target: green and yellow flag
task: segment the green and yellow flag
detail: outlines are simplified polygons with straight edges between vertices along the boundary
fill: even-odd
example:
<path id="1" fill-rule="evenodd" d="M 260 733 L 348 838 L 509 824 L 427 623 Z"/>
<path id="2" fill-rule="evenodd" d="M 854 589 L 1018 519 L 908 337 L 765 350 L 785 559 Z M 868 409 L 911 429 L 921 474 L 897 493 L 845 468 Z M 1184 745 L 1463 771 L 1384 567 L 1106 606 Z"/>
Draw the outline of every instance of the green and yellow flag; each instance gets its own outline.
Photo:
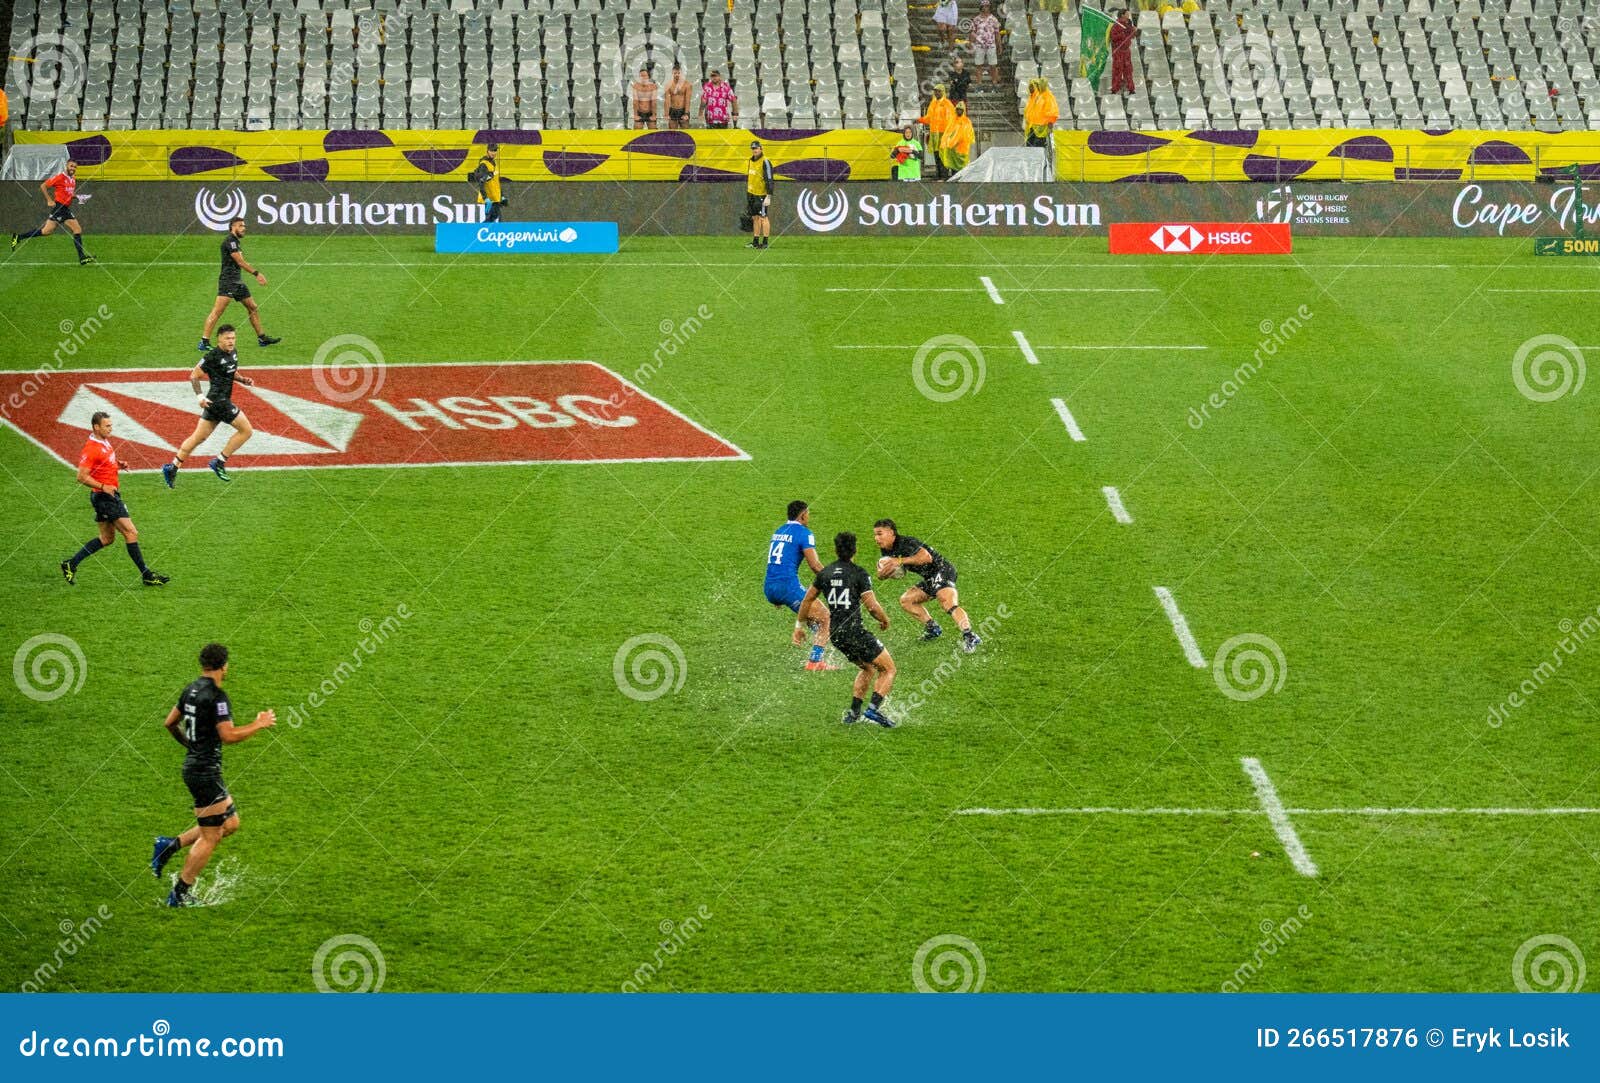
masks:
<path id="1" fill-rule="evenodd" d="M 1080 76 L 1087 79 L 1097 91 L 1109 56 L 1109 32 L 1113 22 L 1110 16 L 1099 10 L 1084 6 L 1080 10 L 1081 33 L 1080 44 Z"/>

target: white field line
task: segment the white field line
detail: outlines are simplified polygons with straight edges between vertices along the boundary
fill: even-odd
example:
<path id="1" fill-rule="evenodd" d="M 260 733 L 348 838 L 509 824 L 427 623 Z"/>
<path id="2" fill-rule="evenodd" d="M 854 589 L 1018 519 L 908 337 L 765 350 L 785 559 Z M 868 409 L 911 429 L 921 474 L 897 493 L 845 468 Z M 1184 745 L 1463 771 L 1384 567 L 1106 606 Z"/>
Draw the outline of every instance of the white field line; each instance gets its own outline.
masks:
<path id="1" fill-rule="evenodd" d="M 972 287 L 826 287 L 824 292 L 836 293 L 976 293 L 981 291 Z M 1162 291 L 1155 287 L 1024 287 L 1008 286 L 1008 291 L 1029 293 L 1158 293 Z M 996 304 L 1005 304 L 989 276 L 979 276 L 986 292 Z"/>
<path id="2" fill-rule="evenodd" d="M 1133 520 L 1127 511 L 1118 490 L 1113 486 L 1103 486 L 1102 490 L 1110 510 L 1115 520 L 1120 524 L 1131 524 Z"/>
<path id="3" fill-rule="evenodd" d="M 1199 351 L 1209 350 L 1210 346 L 1193 344 L 1163 345 L 1090 345 L 1075 344 L 1040 346 L 1034 348 L 1039 351 L 1101 351 L 1105 350 L 1128 351 Z M 850 350 L 914 350 L 922 348 L 920 344 L 834 344 L 833 349 Z M 1010 345 L 984 344 L 976 347 L 980 349 L 1010 349 Z"/>
<path id="4" fill-rule="evenodd" d="M 1022 331 L 1014 330 L 1012 334 L 1017 346 L 1021 351 L 1028 364 L 1035 365 L 1039 364 L 1038 358 Z"/>
<path id="5" fill-rule="evenodd" d="M 1258 759 L 1244 756 L 1241 760 L 1242 767 L 1253 784 L 1258 799 L 1278 839 L 1283 846 L 1294 868 L 1303 876 L 1314 878 L 1318 876 L 1318 868 L 1306 850 L 1280 800 L 1275 788 Z"/>
<path id="6" fill-rule="evenodd" d="M 1389 807 L 1373 806 L 1316 808 L 1287 807 L 1282 811 L 1293 816 L 1390 817 L 1453 817 L 1458 816 L 1503 817 L 1577 816 L 1600 815 L 1600 808 L 1592 807 Z M 1080 807 L 1018 807 L 1004 808 L 974 807 L 955 810 L 956 815 L 1001 817 L 1006 816 L 1092 816 L 1096 815 L 1142 817 L 1176 816 L 1185 817 L 1228 817 L 1265 815 L 1263 808 L 1209 808 L 1084 806 Z"/>
<path id="7" fill-rule="evenodd" d="M 1059 398 L 1052 398 L 1051 402 L 1062 421 L 1071 439 L 1075 442 L 1084 442 L 1086 438 L 1069 410 L 1065 401 Z"/>
<path id="8" fill-rule="evenodd" d="M 1170 590 L 1156 585 L 1153 589 L 1172 626 L 1186 659 L 1191 666 L 1198 669 L 1206 668 L 1207 663 L 1191 631 Z"/>
<path id="9" fill-rule="evenodd" d="M 1299 271 L 1364 269 L 1377 270 L 1446 270 L 1495 271 L 1500 265 L 1485 263 L 1310 263 L 1299 261 L 1267 261 L 1260 260 L 1210 263 L 1185 268 L 1185 273 L 1206 273 L 1232 271 L 1293 270 Z M 731 267 L 746 269 L 827 269 L 828 265 L 812 261 L 758 261 L 625 259 L 615 255 L 592 258 L 566 256 L 557 264 L 531 254 L 529 259 L 517 261 L 531 265 L 542 261 L 553 274 L 566 267 L 602 264 L 649 269 L 664 267 L 706 268 Z M 1109 271 L 1146 271 L 1156 264 L 1139 262 L 1034 262 L 1007 263 L 1011 269 L 1037 268 L 1043 270 L 1082 269 L 1098 273 Z M 278 265 L 281 272 L 298 267 L 437 267 L 441 261 L 397 260 L 310 260 Z M 149 269 L 216 266 L 216 260 L 129 261 L 97 260 L 100 266 L 125 266 Z M 61 266 L 62 260 L 10 260 L 0 260 L 0 266 L 49 267 Z M 939 263 L 939 271 L 951 269 L 993 269 L 993 260 L 984 262 Z M 502 265 L 496 259 L 461 263 L 461 267 L 498 268 Z M 1534 264 L 1522 270 L 1570 271 L 1574 268 L 1552 264 Z M 413 240 L 426 234 L 414 234 L 403 239 Z"/>
<path id="10" fill-rule="evenodd" d="M 1594 293 L 1594 288 L 1558 288 L 1530 287 L 1528 288 L 1492 288 L 1485 291 L 1491 293 Z"/>

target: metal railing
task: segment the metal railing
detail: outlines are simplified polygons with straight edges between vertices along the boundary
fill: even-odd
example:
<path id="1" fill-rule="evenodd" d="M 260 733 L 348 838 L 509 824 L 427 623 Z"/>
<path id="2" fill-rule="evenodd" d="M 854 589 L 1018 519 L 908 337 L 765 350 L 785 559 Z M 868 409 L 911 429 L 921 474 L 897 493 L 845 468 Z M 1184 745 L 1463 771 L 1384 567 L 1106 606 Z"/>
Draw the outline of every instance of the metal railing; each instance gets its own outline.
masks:
<path id="1" fill-rule="evenodd" d="M 1565 141 L 1559 146 L 1521 148 L 1507 141 L 1502 147 L 1486 150 L 1484 141 L 1469 143 L 1431 142 L 1425 146 L 1394 146 L 1392 162 L 1359 157 L 1356 152 L 1334 155 L 1324 153 L 1311 158 L 1313 164 L 1307 169 L 1308 149 L 1305 145 L 1258 144 L 1245 148 L 1222 145 L 1184 144 L 1176 155 L 1171 145 L 1129 155 L 1104 155 L 1085 146 L 1057 148 L 1057 180 L 1078 183 L 1110 182 L 1141 176 L 1167 177 L 1174 174 L 1187 181 L 1212 182 L 1282 182 L 1305 179 L 1329 182 L 1527 180 L 1551 176 L 1574 165 L 1600 167 L 1600 135 Z M 1250 157 L 1248 175 L 1240 177 L 1244 167 L 1241 151 Z"/>

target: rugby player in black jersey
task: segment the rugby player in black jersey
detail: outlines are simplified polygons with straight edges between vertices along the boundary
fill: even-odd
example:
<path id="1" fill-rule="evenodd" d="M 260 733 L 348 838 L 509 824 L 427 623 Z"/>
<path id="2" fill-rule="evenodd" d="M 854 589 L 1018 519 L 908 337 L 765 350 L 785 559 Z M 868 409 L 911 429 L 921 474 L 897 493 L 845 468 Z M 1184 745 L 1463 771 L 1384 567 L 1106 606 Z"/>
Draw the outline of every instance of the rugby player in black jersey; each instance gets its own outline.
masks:
<path id="1" fill-rule="evenodd" d="M 864 605 L 884 631 L 889 628 L 889 619 L 874 594 L 870 578 L 866 571 L 854 563 L 858 543 L 854 533 L 842 532 L 834 537 L 836 561 L 821 569 L 802 601 L 800 611 L 805 612 L 814 599 L 820 598 L 828 608 L 830 616 L 829 628 L 832 645 L 860 670 L 854 681 L 852 703 L 842 720 L 845 724 L 857 723 L 863 716 L 863 701 L 871 687 L 870 704 L 866 707 L 864 717 L 888 729 L 895 724 L 882 710 L 884 700 L 892 688 L 896 672 L 893 659 L 880 641 L 863 627 L 861 609 Z"/>
<path id="2" fill-rule="evenodd" d="M 186 846 L 191 849 L 166 901 L 169 908 L 195 904 L 190 892 L 221 840 L 239 829 L 237 808 L 224 783 L 221 771 L 221 746 L 240 742 L 276 724 L 273 710 L 261 711 L 250 725 L 235 726 L 228 697 L 222 689 L 228 667 L 228 651 L 222 644 L 210 643 L 202 648 L 199 657 L 201 676 L 186 687 L 165 721 L 166 730 L 188 750 L 182 768 L 183 779 L 192 795 L 196 824 L 175 837 L 157 836 L 150 866 L 158 879 L 170 859 Z"/>
<path id="3" fill-rule="evenodd" d="M 201 417 L 193 434 L 183 442 L 171 462 L 161 467 L 162 476 L 169 488 L 174 488 L 178 470 L 186 457 L 209 436 L 219 423 L 228 423 L 235 430 L 219 455 L 208 462 L 210 468 L 224 483 L 232 480 L 226 469 L 228 458 L 254 434 L 248 419 L 231 400 L 234 382 L 253 387 L 253 380 L 237 374 L 238 360 L 235 328 L 224 324 L 218 331 L 218 343 L 191 372 L 190 381 L 201 408 Z M 202 379 L 210 381 L 204 394 L 200 389 Z"/>
<path id="4" fill-rule="evenodd" d="M 873 534 L 882 556 L 892 561 L 891 569 L 906 569 L 920 577 L 920 582 L 903 593 L 899 601 L 903 609 L 924 626 L 923 640 L 934 640 L 942 634 L 942 627 L 928 613 L 924 603 L 935 598 L 944 610 L 952 616 L 962 633 L 962 649 L 969 654 L 976 650 L 982 640 L 972 631 L 969 617 L 960 605 L 956 587 L 957 573 L 955 567 L 935 550 L 915 537 L 899 534 L 894 519 L 883 518 L 875 521 Z M 880 562 L 879 578 L 887 578 L 884 563 Z"/>
<path id="5" fill-rule="evenodd" d="M 196 349 L 203 353 L 211 349 L 210 336 L 214 327 L 231 302 L 237 300 L 245 306 L 250 321 L 258 337 L 258 345 L 264 347 L 276 344 L 282 340 L 265 334 L 257 305 L 242 278 L 242 273 L 252 275 L 259 284 L 265 286 L 268 280 L 258 269 L 249 265 L 242 254 L 241 247 L 246 228 L 244 218 L 234 218 L 230 223 L 228 233 L 221 243 L 221 258 L 216 300 L 203 326 L 203 334 Z"/>

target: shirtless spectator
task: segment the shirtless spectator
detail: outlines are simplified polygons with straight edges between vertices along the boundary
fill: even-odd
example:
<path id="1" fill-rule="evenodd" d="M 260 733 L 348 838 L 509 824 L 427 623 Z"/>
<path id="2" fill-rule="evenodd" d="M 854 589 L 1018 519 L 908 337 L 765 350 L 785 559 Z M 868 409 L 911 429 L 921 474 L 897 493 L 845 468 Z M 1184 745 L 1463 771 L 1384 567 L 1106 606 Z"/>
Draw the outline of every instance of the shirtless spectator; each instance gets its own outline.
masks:
<path id="1" fill-rule="evenodd" d="M 638 129 L 655 127 L 655 116 L 658 87 L 654 82 L 647 68 L 641 68 L 632 86 L 634 105 L 634 128 Z"/>
<path id="2" fill-rule="evenodd" d="M 665 89 L 665 96 L 670 129 L 687 129 L 693 88 L 682 73 L 681 65 L 673 64 L 671 78 Z"/>

